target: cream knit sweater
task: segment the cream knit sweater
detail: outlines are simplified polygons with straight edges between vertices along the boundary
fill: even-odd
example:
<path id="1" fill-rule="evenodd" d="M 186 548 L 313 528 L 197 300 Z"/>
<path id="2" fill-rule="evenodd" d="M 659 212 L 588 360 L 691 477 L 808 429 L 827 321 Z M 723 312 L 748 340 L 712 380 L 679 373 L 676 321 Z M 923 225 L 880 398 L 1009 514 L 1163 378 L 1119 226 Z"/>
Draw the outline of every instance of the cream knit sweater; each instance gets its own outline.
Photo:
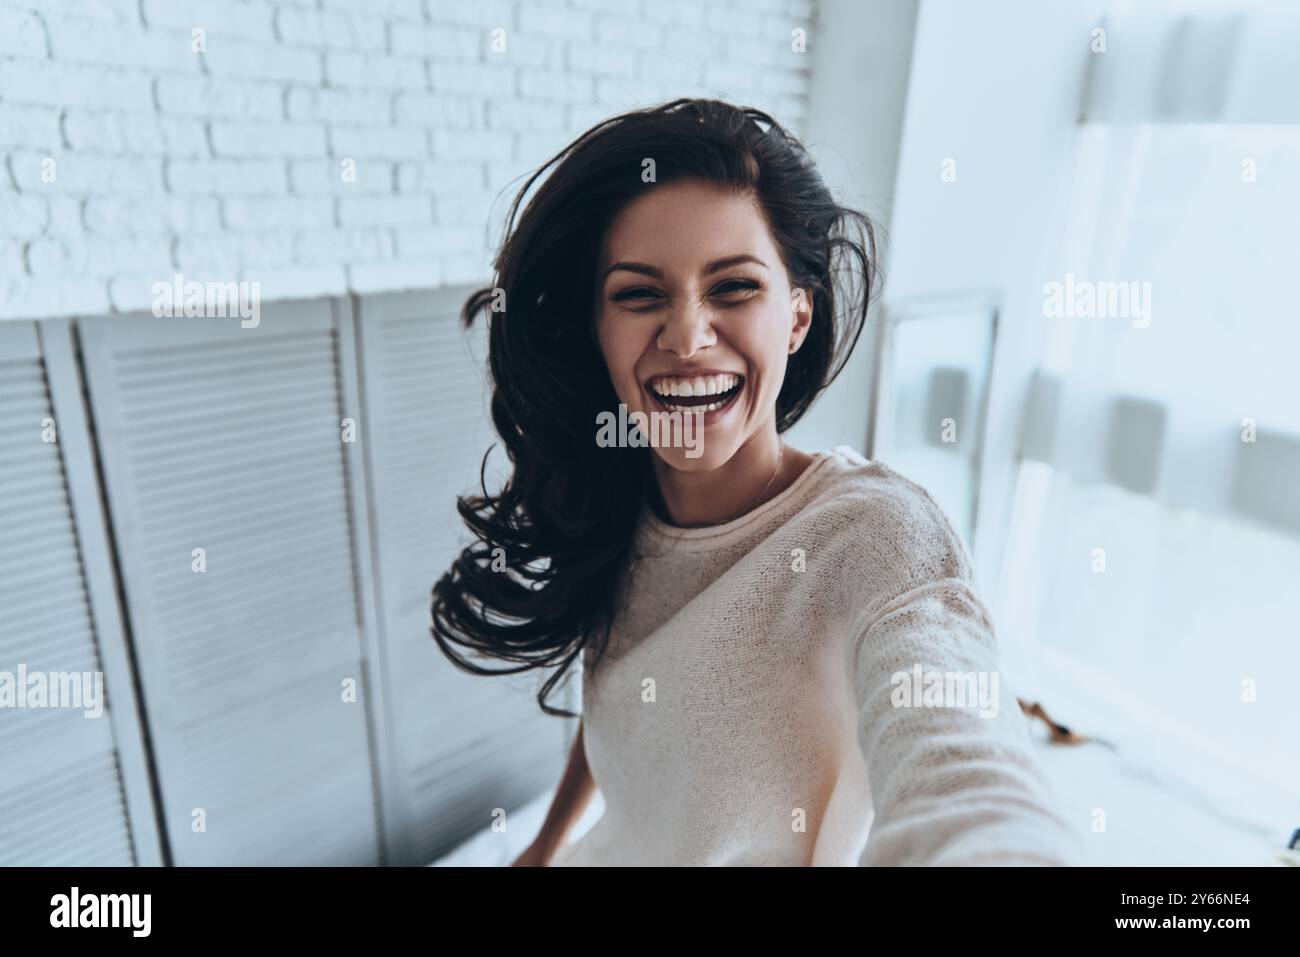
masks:
<path id="1" fill-rule="evenodd" d="M 551 865 L 764 865 L 1073 864 L 1079 849 L 1033 756 L 1026 720 L 1006 682 L 992 683 L 998 667 L 993 623 L 973 589 L 970 556 L 940 508 L 921 487 L 844 446 L 819 454 L 791 486 L 750 513 L 718 527 L 680 530 L 644 512 L 627 593 L 606 654 L 594 672 L 584 656 L 582 702 L 586 755 L 606 811 L 584 836 L 558 850 Z M 931 672 L 971 674 L 999 693 L 996 700 L 905 698 L 900 672 L 914 678 L 933 691 Z"/>

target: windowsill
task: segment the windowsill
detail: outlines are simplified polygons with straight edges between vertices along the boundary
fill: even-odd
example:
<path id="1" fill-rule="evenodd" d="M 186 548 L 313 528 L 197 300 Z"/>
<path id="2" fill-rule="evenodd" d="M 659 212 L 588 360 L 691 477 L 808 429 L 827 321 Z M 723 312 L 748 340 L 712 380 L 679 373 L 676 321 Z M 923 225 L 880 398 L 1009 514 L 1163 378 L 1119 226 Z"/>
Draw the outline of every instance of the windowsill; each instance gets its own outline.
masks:
<path id="1" fill-rule="evenodd" d="M 1090 865 L 1113 866 L 1267 866 L 1281 863 L 1287 839 L 1300 822 L 1300 807 L 1275 780 L 1207 751 L 1187 734 L 1092 690 L 1104 686 L 1087 680 L 1070 660 L 1044 653 L 1040 661 L 1038 699 L 1054 719 L 1079 733 L 1114 742 L 1118 751 L 1096 743 L 1073 745 L 1050 744 L 1043 724 L 1034 721 L 1032 733 L 1042 765 L 1069 820 L 1077 822 Z"/>

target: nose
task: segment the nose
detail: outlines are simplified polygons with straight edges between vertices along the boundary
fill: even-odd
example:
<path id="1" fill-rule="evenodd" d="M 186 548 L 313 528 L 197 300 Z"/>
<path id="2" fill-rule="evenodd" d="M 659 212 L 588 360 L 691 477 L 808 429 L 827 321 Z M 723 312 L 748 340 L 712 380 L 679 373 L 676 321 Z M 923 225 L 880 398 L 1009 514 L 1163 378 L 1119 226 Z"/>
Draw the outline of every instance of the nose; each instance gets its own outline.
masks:
<path id="1" fill-rule="evenodd" d="M 688 358 L 697 352 L 716 343 L 716 335 L 712 327 L 709 310 L 689 302 L 672 310 L 656 341 L 658 348 L 669 351 L 682 358 Z"/>

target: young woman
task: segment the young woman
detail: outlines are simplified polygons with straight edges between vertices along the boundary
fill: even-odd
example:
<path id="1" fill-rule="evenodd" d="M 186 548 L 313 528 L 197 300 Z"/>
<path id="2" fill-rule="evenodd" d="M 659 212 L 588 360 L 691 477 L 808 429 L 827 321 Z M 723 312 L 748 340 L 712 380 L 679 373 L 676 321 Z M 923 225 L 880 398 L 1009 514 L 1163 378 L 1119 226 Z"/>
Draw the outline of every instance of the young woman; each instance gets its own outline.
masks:
<path id="1" fill-rule="evenodd" d="M 546 697 L 579 658 L 583 712 L 571 758 L 543 828 L 517 865 L 624 865 L 1063 864 L 1072 859 L 1072 837 L 1036 764 L 1017 699 L 998 692 L 994 628 L 973 587 L 970 557 L 942 511 L 921 487 L 844 447 L 808 454 L 781 439 L 840 370 L 864 325 L 874 280 L 874 241 L 867 217 L 836 204 L 803 147 L 768 115 L 713 100 L 686 99 L 612 118 L 585 133 L 525 184 L 512 207 L 492 286 L 467 301 L 463 318 L 489 317 L 493 417 L 514 469 L 504 489 L 461 500 L 460 512 L 477 539 L 434 587 L 433 637 L 459 667 L 481 674 L 553 669 L 538 696 L 543 711 L 560 715 Z M 621 422 L 673 416 L 702 428 L 667 430 L 674 442 L 601 441 L 598 423 L 623 406 Z M 933 693 L 933 674 L 995 691 L 992 699 L 955 701 Z M 605 799 L 605 814 L 585 835 L 566 846 L 569 831 L 597 786 Z M 519 216 L 523 195 L 551 165 L 555 167 Z"/>

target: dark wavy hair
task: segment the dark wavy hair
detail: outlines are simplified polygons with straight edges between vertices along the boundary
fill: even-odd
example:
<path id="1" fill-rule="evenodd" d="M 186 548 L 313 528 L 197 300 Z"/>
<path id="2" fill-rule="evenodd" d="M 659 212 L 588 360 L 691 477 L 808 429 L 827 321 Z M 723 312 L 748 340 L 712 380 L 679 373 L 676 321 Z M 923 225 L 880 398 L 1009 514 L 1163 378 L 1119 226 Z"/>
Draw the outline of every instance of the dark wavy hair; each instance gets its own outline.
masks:
<path id="1" fill-rule="evenodd" d="M 545 714 L 579 717 L 547 704 L 547 697 L 590 641 L 597 661 L 603 656 L 621 601 L 640 511 L 653 489 L 650 448 L 599 448 L 594 439 L 597 413 L 617 407 L 618 399 L 592 330 L 595 274 L 604 233 L 624 206 L 666 183 L 693 178 L 757 200 L 793 284 L 812 294 L 812 322 L 802 347 L 790 357 L 776 405 L 777 430 L 793 426 L 841 370 L 862 331 L 877 276 L 874 226 L 865 214 L 837 204 L 804 147 L 767 113 L 711 99 L 682 99 L 612 117 L 591 128 L 532 174 L 513 200 L 495 265 L 495 285 L 471 293 L 460 315 L 467 328 L 481 311 L 488 319 L 492 418 L 514 470 L 497 495 L 487 491 L 485 454 L 478 494 L 459 498 L 457 508 L 475 538 L 433 587 L 432 634 L 442 650 L 460 669 L 477 674 L 509 674 L 555 667 L 536 697 Z M 510 666 L 486 668 L 454 647 Z M 520 204 L 535 182 L 554 167 L 520 215 Z M 653 158 L 656 182 L 643 182 L 643 162 Z"/>

